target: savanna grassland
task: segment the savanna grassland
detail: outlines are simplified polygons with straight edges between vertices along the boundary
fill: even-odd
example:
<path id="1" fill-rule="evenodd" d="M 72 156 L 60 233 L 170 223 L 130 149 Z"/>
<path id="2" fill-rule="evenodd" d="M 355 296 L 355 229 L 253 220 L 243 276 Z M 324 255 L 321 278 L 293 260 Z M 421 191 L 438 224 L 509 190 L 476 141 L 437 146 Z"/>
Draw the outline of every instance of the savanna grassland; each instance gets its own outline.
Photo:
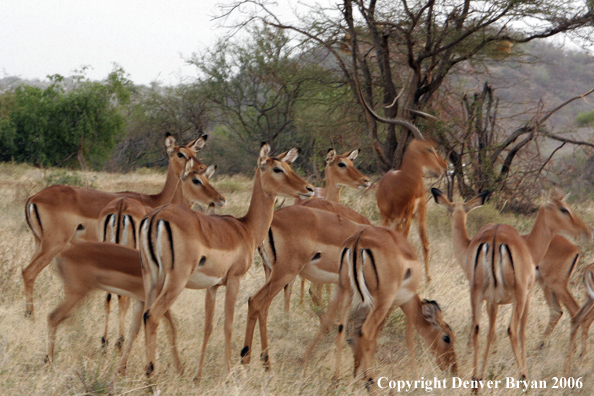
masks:
<path id="1" fill-rule="evenodd" d="M 116 376 L 116 366 L 119 356 L 114 346 L 117 333 L 116 313 L 112 313 L 110 327 L 110 343 L 106 354 L 101 351 L 100 340 L 104 327 L 104 293 L 95 293 L 58 330 L 54 366 L 44 364 L 47 316 L 60 301 L 62 293 L 61 280 L 52 265 L 41 273 L 35 284 L 35 320 L 25 320 L 21 269 L 28 264 L 33 252 L 33 238 L 24 219 L 24 202 L 27 197 L 40 190 L 49 182 L 73 181 L 107 191 L 132 190 L 153 193 L 159 191 L 165 179 L 165 174 L 143 171 L 124 175 L 101 173 L 56 173 L 19 165 L 0 164 L 0 395 L 142 395 L 146 394 L 177 395 L 195 394 L 206 395 L 322 395 L 367 394 L 362 384 L 352 380 L 352 354 L 345 350 L 341 379 L 336 383 L 331 379 L 335 356 L 334 329 L 318 346 L 305 371 L 300 359 L 318 327 L 318 318 L 311 310 L 309 296 L 300 306 L 298 287 L 294 288 L 290 314 L 284 314 L 282 297 L 276 297 L 270 309 L 269 324 L 270 355 L 273 371 L 266 373 L 256 357 L 259 353 L 259 333 L 256 329 L 252 364 L 244 368 L 238 361 L 244 337 L 248 298 L 264 283 L 264 275 L 258 255 L 242 282 L 236 306 L 233 337 L 233 361 L 231 374 L 226 379 L 219 376 L 223 363 L 224 292 L 219 291 L 212 335 L 209 343 L 202 383 L 193 383 L 203 336 L 204 291 L 185 290 L 173 306 L 178 328 L 178 344 L 184 369 L 182 376 L 176 373 L 171 362 L 165 330 L 159 332 L 156 374 L 150 381 L 144 378 L 144 337 L 141 332 L 132 352 L 126 378 Z M 431 253 L 432 282 L 428 285 L 423 283 L 418 292 L 421 297 L 437 300 L 455 334 L 460 379 L 471 380 L 472 356 L 467 345 L 471 317 L 467 280 L 453 256 L 450 225 L 444 209 L 430 202 L 428 206 L 428 225 Z M 569 318 L 566 312 L 543 349 L 538 349 L 540 338 L 548 320 L 548 311 L 541 289 L 535 286 L 527 329 L 527 357 L 529 380 L 546 380 L 547 389 L 528 391 L 532 395 L 591 394 L 594 387 L 593 346 L 584 358 L 576 358 L 572 375 L 583 379 L 582 391 L 553 389 L 553 377 L 563 376 L 562 368 L 568 344 Z M 417 336 L 417 374 L 413 372 L 405 341 L 403 313 L 395 309 L 388 318 L 378 341 L 375 378 L 384 377 L 394 380 L 446 379 L 451 389 L 451 377 L 438 369 L 434 359 Z M 497 323 L 497 337 L 487 366 L 486 379 L 505 381 L 505 377 L 517 378 L 518 372 L 506 332 L 511 311 L 510 306 L 501 306 Z M 211 182 L 226 196 L 228 204 L 218 212 L 240 216 L 246 212 L 251 190 L 251 179 L 216 175 Z M 480 226 L 495 221 L 514 225 L 523 233 L 528 232 L 535 218 L 501 214 L 488 204 L 469 214 L 469 234 L 473 235 Z M 374 192 L 362 193 L 344 190 L 342 202 L 378 223 L 378 216 Z M 570 289 L 580 304 L 585 300 L 581 279 L 583 268 L 593 260 L 591 242 L 579 242 L 583 256 L 570 281 Z M 573 207 L 589 224 L 594 225 L 594 204 L 573 203 Z M 434 389 L 437 394 L 469 394 L 470 390 Z M 487 318 L 483 312 L 481 327 L 481 347 L 485 345 Z M 481 393 L 493 395 L 523 393 L 501 388 Z M 413 230 L 410 239 L 420 255 L 417 233 Z M 378 394 L 389 393 L 374 387 Z"/>

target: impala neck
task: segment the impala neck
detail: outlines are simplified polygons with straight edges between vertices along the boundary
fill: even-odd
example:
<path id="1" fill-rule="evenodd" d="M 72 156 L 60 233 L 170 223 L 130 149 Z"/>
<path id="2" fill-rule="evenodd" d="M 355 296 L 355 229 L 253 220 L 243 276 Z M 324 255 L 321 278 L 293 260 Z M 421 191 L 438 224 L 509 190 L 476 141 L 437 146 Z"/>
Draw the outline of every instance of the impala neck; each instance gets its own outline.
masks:
<path id="1" fill-rule="evenodd" d="M 422 310 L 422 302 L 419 296 L 416 293 L 411 300 L 411 301 L 407 303 L 408 308 L 410 309 L 415 313 L 411 315 L 412 317 L 413 324 L 418 333 L 429 346 L 435 341 L 435 335 L 433 331 L 431 325 L 424 316 Z M 404 312 L 408 315 L 409 312 Z"/>
<path id="2" fill-rule="evenodd" d="M 255 246 L 259 246 L 264 240 L 272 222 L 273 217 L 275 196 L 267 193 L 263 189 L 261 179 L 260 170 L 259 167 L 256 171 L 250 204 L 247 214 L 241 219 L 249 230 L 254 240 Z"/>
<path id="3" fill-rule="evenodd" d="M 161 192 L 152 196 L 158 204 L 155 206 L 159 206 L 171 203 L 174 204 L 189 206 L 187 201 L 183 199 L 181 189 L 180 176 L 175 174 L 171 167 L 169 165 L 166 179 L 165 184 Z"/>
<path id="4" fill-rule="evenodd" d="M 530 251 L 535 266 L 541 262 L 554 236 L 553 231 L 546 225 L 545 211 L 541 208 L 538 212 L 536 220 L 530 233 L 526 238 L 526 242 Z"/>
<path id="5" fill-rule="evenodd" d="M 416 180 L 422 180 L 424 174 L 424 170 L 422 166 L 420 166 L 421 161 L 417 158 L 415 158 L 415 155 L 407 151 L 404 155 L 400 169 L 404 175 Z"/>
<path id="6" fill-rule="evenodd" d="M 466 252 L 470 244 L 470 239 L 467 232 L 466 223 L 466 213 L 459 211 L 455 211 L 451 217 L 452 234 L 453 242 L 453 246 L 457 261 L 464 271 L 466 272 L 464 266 L 466 259 Z"/>
<path id="7" fill-rule="evenodd" d="M 325 199 L 333 202 L 340 203 L 340 194 L 342 187 L 335 184 L 329 171 L 325 171 L 326 175 L 325 179 L 326 183 Z"/>

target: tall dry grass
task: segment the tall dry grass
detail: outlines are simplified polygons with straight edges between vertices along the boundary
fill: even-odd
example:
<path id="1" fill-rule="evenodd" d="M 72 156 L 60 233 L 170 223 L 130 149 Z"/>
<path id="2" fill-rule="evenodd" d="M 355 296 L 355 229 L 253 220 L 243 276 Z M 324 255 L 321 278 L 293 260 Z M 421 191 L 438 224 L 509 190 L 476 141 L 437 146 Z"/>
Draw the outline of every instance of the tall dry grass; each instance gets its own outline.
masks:
<path id="1" fill-rule="evenodd" d="M 33 249 L 33 239 L 24 219 L 24 199 L 43 187 L 44 173 L 29 167 L 2 164 L 0 168 L 0 338 L 0 395 L 120 395 L 156 394 L 165 395 L 279 395 L 283 394 L 320 395 L 367 394 L 362 385 L 352 379 L 352 355 L 346 351 L 340 380 L 333 383 L 331 376 L 334 365 L 334 331 L 318 346 L 305 371 L 299 360 L 317 330 L 318 320 L 308 305 L 299 305 L 299 293 L 293 292 L 291 313 L 284 315 L 282 297 L 277 297 L 270 308 L 269 332 L 272 372 L 265 372 L 256 357 L 247 368 L 239 364 L 239 353 L 243 343 L 248 298 L 265 282 L 259 256 L 243 280 L 237 301 L 233 338 L 234 363 L 229 378 L 219 377 L 224 358 L 223 309 L 224 293 L 219 292 L 212 336 L 208 347 L 203 381 L 197 385 L 193 381 L 202 340 L 203 324 L 203 291 L 185 290 L 173 307 L 179 330 L 179 344 L 184 370 L 182 376 L 175 374 L 168 351 L 167 338 L 160 329 L 156 375 L 149 381 L 144 378 L 144 350 L 142 332 L 132 353 L 127 376 L 122 378 L 115 374 L 115 365 L 119 357 L 114 346 L 116 335 L 115 315 L 112 315 L 110 345 L 106 354 L 101 352 L 100 341 L 104 325 L 103 294 L 94 294 L 58 330 L 54 366 L 44 364 L 47 316 L 61 299 L 62 288 L 60 280 L 52 266 L 41 273 L 35 286 L 36 320 L 24 320 L 24 299 L 20 271 L 29 262 Z M 439 301 L 446 320 L 455 332 L 460 378 L 470 380 L 472 369 L 472 356 L 467 344 L 471 316 L 467 282 L 452 253 L 450 225 L 444 209 L 428 203 L 428 225 L 431 253 L 432 283 L 420 286 L 419 296 Z M 546 380 L 548 389 L 531 390 L 529 394 L 591 394 L 594 384 L 591 353 L 574 363 L 573 377 L 582 377 L 584 385 L 582 391 L 553 389 L 553 377 L 563 375 L 562 368 L 568 341 L 569 318 L 566 312 L 543 350 L 536 349 L 548 318 L 548 312 L 541 290 L 535 287 L 527 329 L 528 341 L 527 347 L 529 380 Z M 450 388 L 452 378 L 438 370 L 433 358 L 418 338 L 416 358 L 419 372 L 413 373 L 404 338 L 404 319 L 400 310 L 394 310 L 387 320 L 378 342 L 375 377 L 387 377 L 393 380 L 447 379 Z M 518 373 L 506 332 L 510 315 L 510 306 L 501 306 L 497 323 L 497 338 L 487 367 L 486 378 L 504 381 L 498 390 L 482 391 L 490 395 L 519 394 L 523 391 L 504 389 L 505 377 L 517 377 Z M 142 172 L 125 175 L 97 173 L 80 175 L 92 179 L 97 188 L 110 191 L 123 190 L 157 192 L 165 179 L 163 174 Z M 221 212 L 236 215 L 245 213 L 249 201 L 251 181 L 247 178 L 215 176 L 213 183 L 227 196 L 228 204 Z M 524 232 L 528 231 L 534 219 L 500 214 L 488 205 L 472 212 L 469 217 L 470 234 L 489 221 L 508 222 Z M 374 195 L 345 190 L 342 202 L 378 222 L 378 217 Z M 584 299 L 581 279 L 582 269 L 592 260 L 592 245 L 582 245 L 583 257 L 571 280 L 571 291 L 581 303 Z M 593 206 L 589 204 L 576 208 L 590 223 L 594 222 Z M 467 389 L 434 389 L 439 394 L 469 394 Z M 417 234 L 413 229 L 410 240 L 420 253 Z M 259 334 L 256 330 L 253 356 L 258 357 Z M 480 329 L 487 329 L 487 320 L 484 314 Z M 484 348 L 486 331 L 482 331 L 480 340 Z M 377 393 L 386 395 L 389 391 L 376 389 Z"/>

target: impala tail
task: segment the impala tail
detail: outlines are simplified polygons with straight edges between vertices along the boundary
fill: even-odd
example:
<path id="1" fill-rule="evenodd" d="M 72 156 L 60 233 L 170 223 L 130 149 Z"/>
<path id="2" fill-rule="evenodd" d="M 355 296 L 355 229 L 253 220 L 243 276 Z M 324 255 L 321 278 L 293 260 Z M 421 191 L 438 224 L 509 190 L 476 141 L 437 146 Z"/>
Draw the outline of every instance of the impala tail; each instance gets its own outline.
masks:
<path id="1" fill-rule="evenodd" d="M 353 307 L 373 307 L 374 301 L 368 287 L 368 283 L 366 279 L 365 268 L 371 265 L 375 271 L 375 265 L 373 253 L 370 249 L 358 249 L 358 245 L 360 234 L 354 239 L 354 243 L 351 247 L 347 247 L 341 256 L 341 265 L 348 265 L 348 274 L 351 286 L 351 290 L 353 297 Z"/>
<path id="2" fill-rule="evenodd" d="M 43 228 L 40 217 L 37 204 L 31 202 L 31 196 L 27 201 L 25 207 L 25 215 L 27 224 L 33 233 L 36 239 L 41 240 L 43 232 Z"/>
<path id="3" fill-rule="evenodd" d="M 513 256 L 509 245 L 504 243 L 498 243 L 494 237 L 492 242 L 486 242 L 479 245 L 476 252 L 475 267 L 475 277 L 479 266 L 482 262 L 483 276 L 483 290 L 490 288 L 495 290 L 514 287 L 515 279 L 515 273 Z"/>

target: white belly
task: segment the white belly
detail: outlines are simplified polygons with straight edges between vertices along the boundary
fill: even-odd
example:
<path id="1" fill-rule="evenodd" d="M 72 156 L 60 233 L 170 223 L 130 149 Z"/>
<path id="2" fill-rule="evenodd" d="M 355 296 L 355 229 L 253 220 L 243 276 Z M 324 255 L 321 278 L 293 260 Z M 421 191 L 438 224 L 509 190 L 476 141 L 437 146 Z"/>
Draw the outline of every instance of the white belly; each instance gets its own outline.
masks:
<path id="1" fill-rule="evenodd" d="M 338 284 L 339 277 L 337 273 L 325 271 L 319 268 L 313 263 L 309 263 L 301 270 L 300 274 L 302 277 L 315 283 L 321 283 L 325 284 L 329 283 Z"/>
<path id="2" fill-rule="evenodd" d="M 220 278 L 206 275 L 196 270 L 190 277 L 186 285 L 186 288 L 193 289 L 204 289 L 209 288 L 218 284 L 222 281 L 223 278 Z"/>

